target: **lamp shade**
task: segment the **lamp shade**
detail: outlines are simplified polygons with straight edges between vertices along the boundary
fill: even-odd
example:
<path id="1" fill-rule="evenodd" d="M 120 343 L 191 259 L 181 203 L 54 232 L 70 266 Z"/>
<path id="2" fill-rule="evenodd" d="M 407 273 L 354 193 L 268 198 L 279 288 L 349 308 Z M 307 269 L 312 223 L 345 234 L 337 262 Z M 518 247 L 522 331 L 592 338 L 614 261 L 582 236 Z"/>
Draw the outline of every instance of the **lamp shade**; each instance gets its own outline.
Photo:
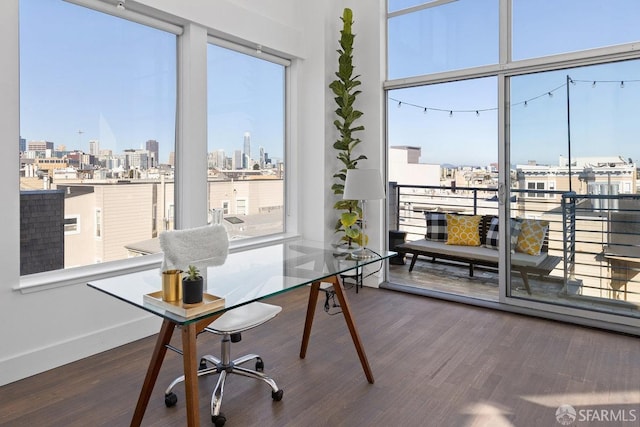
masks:
<path id="1" fill-rule="evenodd" d="M 343 199 L 348 200 L 376 200 L 385 198 L 385 194 L 382 182 L 380 171 L 376 169 L 348 169 L 347 172 L 344 186 Z"/>

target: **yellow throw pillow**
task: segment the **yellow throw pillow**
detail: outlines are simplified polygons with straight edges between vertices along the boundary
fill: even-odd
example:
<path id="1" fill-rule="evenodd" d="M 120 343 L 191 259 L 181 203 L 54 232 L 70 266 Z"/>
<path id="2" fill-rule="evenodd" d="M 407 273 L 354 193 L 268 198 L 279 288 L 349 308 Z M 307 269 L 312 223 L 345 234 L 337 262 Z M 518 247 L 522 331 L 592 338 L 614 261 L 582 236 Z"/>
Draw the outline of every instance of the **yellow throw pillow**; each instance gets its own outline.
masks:
<path id="1" fill-rule="evenodd" d="M 447 239 L 446 244 L 450 245 L 473 246 L 480 246 L 480 241 L 479 226 L 482 216 L 478 215 L 464 215 L 446 214 L 447 228 Z"/>
<path id="2" fill-rule="evenodd" d="M 529 219 L 523 219 L 522 224 L 521 231 L 519 235 L 516 250 L 530 255 L 540 255 L 549 224 L 549 222 L 545 221 Z"/>

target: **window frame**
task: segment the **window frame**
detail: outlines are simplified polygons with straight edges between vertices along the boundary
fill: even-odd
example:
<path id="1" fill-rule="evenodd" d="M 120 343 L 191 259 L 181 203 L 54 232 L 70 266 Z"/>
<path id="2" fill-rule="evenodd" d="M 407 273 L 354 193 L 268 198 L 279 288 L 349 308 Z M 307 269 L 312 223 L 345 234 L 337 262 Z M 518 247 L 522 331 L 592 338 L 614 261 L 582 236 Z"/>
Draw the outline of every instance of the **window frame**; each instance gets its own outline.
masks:
<path id="1" fill-rule="evenodd" d="M 510 95 L 510 78 L 518 76 L 548 71 L 555 71 L 573 67 L 601 64 L 633 59 L 640 59 L 640 52 L 637 48 L 638 42 L 633 42 L 578 51 L 525 59 L 512 60 L 511 50 L 512 30 L 512 9 L 511 0 L 499 0 L 499 63 L 489 65 L 446 71 L 427 75 L 403 77 L 389 80 L 388 76 L 382 85 L 386 100 L 390 90 L 457 81 L 492 76 L 497 77 L 498 85 L 498 135 L 499 191 L 509 192 L 510 185 L 509 134 L 510 120 L 508 112 Z M 621 320 L 621 315 L 579 309 L 571 306 L 558 306 L 534 299 L 520 300 L 507 294 L 507 271 L 501 269 L 499 280 L 499 297 L 498 304 L 502 309 L 526 313 L 551 313 L 547 315 L 555 318 L 557 313 L 565 319 L 574 323 L 610 328 L 614 328 L 621 323 L 638 325 L 638 320 L 625 318 Z M 499 205 L 499 217 L 510 218 L 509 202 Z M 389 18 L 400 14 L 413 12 L 412 8 L 386 14 L 387 33 Z M 508 251 L 501 251 L 500 258 L 510 265 L 511 257 Z M 414 7 L 416 10 L 428 7 L 438 7 L 438 3 L 432 2 Z M 389 106 L 385 107 L 385 128 L 388 127 L 386 112 Z M 506 231 L 502 231 L 501 239 L 506 240 Z M 385 144 L 386 151 L 390 148 L 388 138 Z M 466 302 L 470 299 L 462 297 Z M 457 295 L 454 300 L 460 300 Z M 502 226 L 502 230 L 509 228 Z"/>
<path id="2" fill-rule="evenodd" d="M 185 156 L 205 158 L 202 172 L 206 174 L 206 157 L 196 150 L 189 142 L 189 124 L 198 123 L 200 119 L 191 117 L 199 114 L 193 109 L 201 110 L 197 97 L 192 94 L 199 91 L 193 81 L 200 80 L 206 86 L 206 44 L 212 40 L 208 29 L 189 21 L 177 20 L 170 22 L 165 14 L 157 13 L 146 9 L 144 14 L 128 8 L 124 11 L 120 11 L 112 5 L 96 0 L 64 0 L 71 3 L 144 25 L 174 33 L 177 37 L 177 86 L 175 168 L 174 222 L 176 228 L 184 228 L 206 224 L 208 210 L 202 209 L 202 215 L 192 216 L 193 206 L 189 201 L 206 199 L 206 191 L 192 191 L 194 179 L 199 179 L 198 168 L 185 168 Z M 162 261 L 162 253 L 139 257 L 127 258 L 105 263 L 100 260 L 95 264 L 51 271 L 19 277 L 19 283 L 12 288 L 24 294 L 67 286 L 83 284 L 88 281 L 158 267 Z M 284 141 L 283 154 L 285 165 L 293 158 L 290 141 L 292 114 L 291 108 L 294 68 L 291 60 L 246 47 L 254 43 L 237 40 L 232 42 L 214 36 L 215 44 L 285 65 L 284 102 Z M 297 234 L 297 221 L 290 222 L 286 220 L 297 207 L 295 203 L 290 206 L 289 196 L 296 187 L 289 173 L 289 179 L 285 181 L 283 194 L 285 209 L 283 233 L 231 242 L 229 247 L 232 252 L 258 246 L 271 245 Z M 205 136 L 202 140 L 206 146 L 206 120 L 200 122 L 200 128 L 196 131 Z M 203 74 L 200 79 L 192 78 L 199 73 Z M 199 65 L 203 68 L 192 72 Z M 206 101 L 204 113 L 206 119 Z"/>
<path id="3" fill-rule="evenodd" d="M 94 211 L 94 237 L 99 240 L 103 239 L 102 238 L 103 232 L 102 224 L 103 226 L 103 221 L 102 208 L 96 207 Z"/>
<path id="4" fill-rule="evenodd" d="M 76 214 L 70 214 L 64 216 L 64 236 L 71 235 L 76 235 L 81 233 L 81 228 L 80 215 Z M 67 220 L 76 220 L 72 223 L 67 223 Z"/>

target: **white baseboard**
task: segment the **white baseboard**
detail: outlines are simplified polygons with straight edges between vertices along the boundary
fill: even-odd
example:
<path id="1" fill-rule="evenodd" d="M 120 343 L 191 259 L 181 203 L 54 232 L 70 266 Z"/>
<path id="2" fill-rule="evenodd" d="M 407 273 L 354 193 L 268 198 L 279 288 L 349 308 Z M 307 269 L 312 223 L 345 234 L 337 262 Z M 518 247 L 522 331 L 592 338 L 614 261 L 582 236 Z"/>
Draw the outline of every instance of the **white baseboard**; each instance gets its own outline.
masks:
<path id="1" fill-rule="evenodd" d="M 31 376 L 87 357 L 154 334 L 159 332 L 161 321 L 159 317 L 151 315 L 145 315 L 131 321 L 119 324 L 109 328 L 96 331 L 48 346 L 35 349 L 31 351 L 0 360 L 0 386 L 26 378 Z"/>

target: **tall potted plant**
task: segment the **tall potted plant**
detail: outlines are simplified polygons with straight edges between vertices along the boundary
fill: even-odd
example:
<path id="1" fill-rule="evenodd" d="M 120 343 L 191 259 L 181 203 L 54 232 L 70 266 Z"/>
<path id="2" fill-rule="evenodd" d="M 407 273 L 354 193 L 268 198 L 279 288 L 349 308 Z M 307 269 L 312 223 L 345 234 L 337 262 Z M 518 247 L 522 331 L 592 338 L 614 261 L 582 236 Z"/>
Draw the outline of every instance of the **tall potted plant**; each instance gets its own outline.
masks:
<path id="1" fill-rule="evenodd" d="M 345 7 L 342 18 L 343 26 L 339 43 L 340 47 L 337 51 L 339 55 L 338 60 L 338 69 L 335 73 L 337 78 L 329 86 L 333 93 L 337 106 L 335 113 L 337 117 L 334 121 L 334 125 L 339 133 L 339 138 L 333 143 L 333 147 L 337 152 L 337 158 L 341 163 L 341 169 L 333 175 L 334 181 L 332 188 L 334 195 L 343 195 L 347 169 L 356 169 L 359 161 L 367 158 L 362 154 L 355 157 L 354 150 L 362 141 L 354 135 L 356 132 L 364 130 L 364 126 L 355 124 L 364 114 L 354 107 L 357 96 L 362 92 L 356 88 L 362 83 L 358 80 L 359 75 L 354 75 L 353 56 L 353 45 L 355 36 L 352 32 L 353 14 L 351 9 Z M 336 222 L 335 229 L 336 233 L 340 234 L 340 242 L 347 244 L 350 248 L 354 242 L 359 245 L 363 245 L 363 237 L 359 224 L 362 214 L 357 201 L 340 199 L 334 205 L 334 209 L 339 212 L 339 217 Z"/>

